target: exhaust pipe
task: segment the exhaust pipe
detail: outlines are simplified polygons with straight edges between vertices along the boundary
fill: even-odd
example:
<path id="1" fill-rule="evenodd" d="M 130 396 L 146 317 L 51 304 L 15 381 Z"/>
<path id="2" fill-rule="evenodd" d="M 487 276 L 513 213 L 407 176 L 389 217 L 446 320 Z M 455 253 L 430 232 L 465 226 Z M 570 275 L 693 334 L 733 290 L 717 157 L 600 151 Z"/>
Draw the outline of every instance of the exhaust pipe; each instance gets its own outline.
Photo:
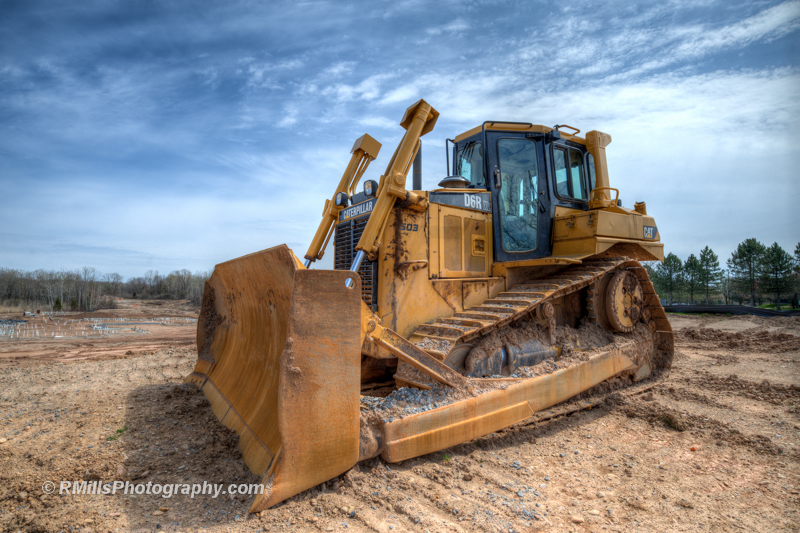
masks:
<path id="1" fill-rule="evenodd" d="M 418 191 L 422 190 L 422 160 L 421 162 L 422 153 L 421 142 L 420 144 L 417 153 L 413 162 L 413 173 L 412 186 L 414 191 Z"/>

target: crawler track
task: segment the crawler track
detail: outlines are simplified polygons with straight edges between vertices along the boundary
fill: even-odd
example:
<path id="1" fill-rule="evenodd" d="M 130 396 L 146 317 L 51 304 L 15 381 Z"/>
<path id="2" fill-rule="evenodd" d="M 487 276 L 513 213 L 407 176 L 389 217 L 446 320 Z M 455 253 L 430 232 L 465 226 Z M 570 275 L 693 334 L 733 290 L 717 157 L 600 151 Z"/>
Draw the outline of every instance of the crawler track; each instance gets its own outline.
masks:
<path id="1" fill-rule="evenodd" d="M 672 330 L 645 268 L 636 261 L 628 258 L 605 258 L 586 261 L 578 265 L 570 266 L 550 275 L 528 283 L 516 285 L 492 298 L 486 300 L 479 305 L 450 317 L 443 317 L 430 324 L 419 325 L 409 340 L 443 362 L 456 347 L 505 327 L 515 321 L 528 317 L 537 317 L 539 310 L 548 302 L 588 287 L 593 291 L 600 280 L 610 273 L 621 270 L 630 270 L 640 282 L 644 296 L 642 320 L 654 333 L 654 343 L 653 370 L 655 374 L 670 368 L 674 351 L 674 339 Z M 596 319 L 590 304 L 589 318 Z"/>

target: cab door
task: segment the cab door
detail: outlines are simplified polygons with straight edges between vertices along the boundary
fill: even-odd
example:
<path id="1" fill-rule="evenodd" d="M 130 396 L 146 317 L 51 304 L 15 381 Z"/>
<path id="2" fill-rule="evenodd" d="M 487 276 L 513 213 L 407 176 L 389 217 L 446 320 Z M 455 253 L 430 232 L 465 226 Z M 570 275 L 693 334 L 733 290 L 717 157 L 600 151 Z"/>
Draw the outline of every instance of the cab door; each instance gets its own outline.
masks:
<path id="1" fill-rule="evenodd" d="M 550 204 L 541 136 L 529 136 L 519 133 L 487 132 L 487 179 L 492 195 L 494 258 L 497 262 L 516 261 L 551 256 L 550 229 Z"/>

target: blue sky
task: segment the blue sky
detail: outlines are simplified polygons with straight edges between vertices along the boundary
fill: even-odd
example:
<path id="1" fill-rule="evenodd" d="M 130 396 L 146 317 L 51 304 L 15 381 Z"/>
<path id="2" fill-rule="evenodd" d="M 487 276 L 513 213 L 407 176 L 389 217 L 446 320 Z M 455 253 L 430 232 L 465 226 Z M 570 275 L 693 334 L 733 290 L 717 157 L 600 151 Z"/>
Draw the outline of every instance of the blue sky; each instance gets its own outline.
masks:
<path id="1" fill-rule="evenodd" d="M 663 2 L 483 2 L 479 1 L 307 2 L 44 2 L 0 0 L 0 266 L 25 269 L 91 266 L 133 277 L 149 269 L 209 270 L 215 263 L 286 242 L 302 257 L 318 223 L 322 206 L 341 176 L 354 140 L 366 131 L 385 145 L 366 175 L 377 180 L 403 131 L 397 124 L 407 106 L 423 97 L 442 113 L 435 130 L 423 138 L 423 185 L 431 189 L 445 174 L 444 140 L 489 119 L 569 124 L 586 131 L 597 129 L 613 135 L 608 151 L 611 180 L 626 206 L 645 199 L 667 248 L 683 258 L 708 244 L 725 260 L 737 243 L 751 236 L 793 251 L 800 237 L 798 220 L 800 151 L 800 2 L 667 1 Z"/>

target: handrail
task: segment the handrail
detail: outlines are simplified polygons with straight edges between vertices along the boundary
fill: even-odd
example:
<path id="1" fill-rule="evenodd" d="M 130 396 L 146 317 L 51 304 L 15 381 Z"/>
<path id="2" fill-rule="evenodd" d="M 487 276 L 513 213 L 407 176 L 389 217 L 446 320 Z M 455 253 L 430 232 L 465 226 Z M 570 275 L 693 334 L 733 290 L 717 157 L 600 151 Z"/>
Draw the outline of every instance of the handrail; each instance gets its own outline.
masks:
<path id="1" fill-rule="evenodd" d="M 608 207 L 612 205 L 617 205 L 619 198 L 619 190 L 611 187 L 595 187 L 591 192 L 589 205 L 590 209 L 602 208 L 603 207 Z M 605 191 L 613 191 L 617 194 L 613 200 L 605 195 Z"/>
<path id="2" fill-rule="evenodd" d="M 554 126 L 555 129 L 560 132 L 560 128 L 568 128 L 572 130 L 576 133 L 568 134 L 566 135 L 574 136 L 578 135 L 581 131 L 579 129 L 571 126 L 570 125 L 562 124 L 563 125 L 558 125 Z"/>

